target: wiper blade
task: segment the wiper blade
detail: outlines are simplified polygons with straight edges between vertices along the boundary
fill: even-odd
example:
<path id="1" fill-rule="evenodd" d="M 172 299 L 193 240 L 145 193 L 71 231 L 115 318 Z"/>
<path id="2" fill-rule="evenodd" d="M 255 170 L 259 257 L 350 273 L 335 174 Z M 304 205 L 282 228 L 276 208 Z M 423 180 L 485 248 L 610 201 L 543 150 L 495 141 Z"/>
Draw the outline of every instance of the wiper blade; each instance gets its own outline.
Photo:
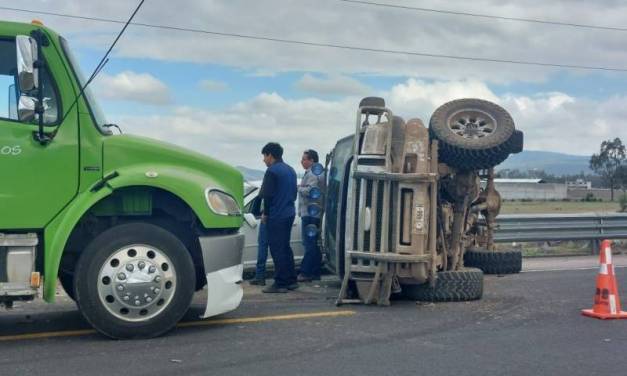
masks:
<path id="1" fill-rule="evenodd" d="M 118 133 L 123 134 L 123 132 L 120 127 L 116 124 L 111 123 L 109 124 L 103 124 L 102 127 L 107 128 L 115 128 L 120 132 Z"/>

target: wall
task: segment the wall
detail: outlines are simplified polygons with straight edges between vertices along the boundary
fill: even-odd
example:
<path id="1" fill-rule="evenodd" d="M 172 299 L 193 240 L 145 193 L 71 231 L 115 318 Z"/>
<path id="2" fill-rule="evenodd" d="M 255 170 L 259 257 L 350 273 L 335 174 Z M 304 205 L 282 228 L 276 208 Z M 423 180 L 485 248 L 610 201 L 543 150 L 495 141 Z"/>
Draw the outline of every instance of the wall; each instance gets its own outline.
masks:
<path id="1" fill-rule="evenodd" d="M 544 183 L 540 184 L 534 183 L 495 183 L 495 188 L 500 194 L 502 199 L 511 200 L 531 199 L 534 200 L 561 200 L 567 198 L 567 189 L 565 184 L 561 183 Z"/>
<path id="2" fill-rule="evenodd" d="M 578 200 L 586 197 L 590 193 L 596 198 L 600 198 L 604 201 L 610 201 L 611 197 L 611 193 L 610 189 L 568 189 L 568 199 Z M 614 189 L 614 197 L 615 201 L 619 199 L 623 192 L 619 189 Z"/>

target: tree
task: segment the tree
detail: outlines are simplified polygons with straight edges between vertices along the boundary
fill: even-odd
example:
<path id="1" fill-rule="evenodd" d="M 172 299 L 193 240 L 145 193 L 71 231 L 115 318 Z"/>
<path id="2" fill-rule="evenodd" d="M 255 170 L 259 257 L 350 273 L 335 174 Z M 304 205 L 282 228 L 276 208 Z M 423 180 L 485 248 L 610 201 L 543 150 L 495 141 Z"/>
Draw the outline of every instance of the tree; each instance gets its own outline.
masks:
<path id="1" fill-rule="evenodd" d="M 598 154 L 593 154 L 590 160 L 590 168 L 598 174 L 602 176 L 603 180 L 608 184 L 611 190 L 611 200 L 614 200 L 614 189 L 618 180 L 617 172 L 619 172 L 619 167 L 623 165 L 626 161 L 626 149 L 622 142 L 618 137 L 613 140 L 609 140 L 601 142 L 600 153 Z"/>
<path id="2" fill-rule="evenodd" d="M 620 208 L 621 212 L 627 212 L 627 192 L 626 194 L 627 186 L 627 165 L 621 165 L 617 170 L 617 181 L 620 186 L 622 190 L 622 194 L 619 200 Z"/>
<path id="3" fill-rule="evenodd" d="M 618 185 L 623 191 L 624 194 L 627 189 L 627 164 L 623 164 L 617 168 L 616 175 L 616 181 Z"/>

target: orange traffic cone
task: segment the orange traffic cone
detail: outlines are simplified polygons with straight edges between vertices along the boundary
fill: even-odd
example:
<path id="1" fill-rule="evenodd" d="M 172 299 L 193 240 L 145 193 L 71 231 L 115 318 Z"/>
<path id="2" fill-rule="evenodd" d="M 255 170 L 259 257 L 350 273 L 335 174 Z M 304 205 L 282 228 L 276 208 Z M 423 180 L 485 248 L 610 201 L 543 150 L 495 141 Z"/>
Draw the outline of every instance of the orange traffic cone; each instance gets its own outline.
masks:
<path id="1" fill-rule="evenodd" d="M 592 309 L 582 310 L 582 314 L 586 316 L 602 319 L 627 319 L 627 312 L 621 310 L 620 302 L 614 270 L 612 263 L 612 256 L 610 242 L 609 240 L 604 240 L 601 245 L 600 256 L 600 269 L 596 281 L 596 291 L 594 299 L 594 305 Z"/>

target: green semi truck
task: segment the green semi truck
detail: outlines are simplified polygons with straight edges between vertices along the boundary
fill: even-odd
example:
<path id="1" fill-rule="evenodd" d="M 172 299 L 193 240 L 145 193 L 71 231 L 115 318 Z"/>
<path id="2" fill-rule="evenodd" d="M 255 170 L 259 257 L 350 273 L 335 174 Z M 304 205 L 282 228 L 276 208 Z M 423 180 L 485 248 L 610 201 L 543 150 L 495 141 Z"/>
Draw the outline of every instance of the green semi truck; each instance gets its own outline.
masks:
<path id="1" fill-rule="evenodd" d="M 194 292 L 206 287 L 208 298 L 203 318 L 234 310 L 243 298 L 241 289 L 243 236 L 237 232 L 242 224 L 243 180 L 240 172 L 220 161 L 151 139 L 112 133 L 65 39 L 36 21 L 31 24 L 0 22 L 0 102 L 0 154 L 0 304 L 10 307 L 18 300 L 31 300 L 41 295 L 48 302 L 54 302 L 58 280 L 77 305 L 88 322 L 105 335 L 116 338 L 143 338 L 157 336 L 173 328 L 189 308 Z"/>

